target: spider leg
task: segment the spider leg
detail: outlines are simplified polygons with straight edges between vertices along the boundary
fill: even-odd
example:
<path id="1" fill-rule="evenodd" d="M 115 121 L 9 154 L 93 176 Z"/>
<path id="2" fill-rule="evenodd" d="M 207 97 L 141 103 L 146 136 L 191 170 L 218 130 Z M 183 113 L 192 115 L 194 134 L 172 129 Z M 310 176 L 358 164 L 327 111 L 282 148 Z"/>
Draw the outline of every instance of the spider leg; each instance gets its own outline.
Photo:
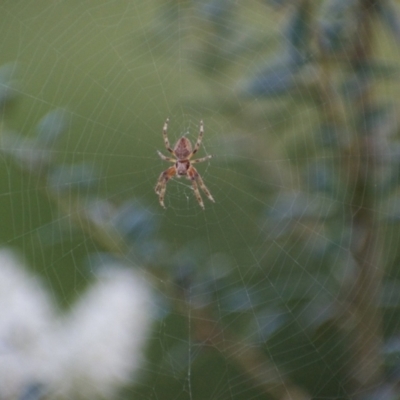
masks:
<path id="1" fill-rule="evenodd" d="M 164 203 L 164 199 L 166 190 L 166 185 L 169 179 L 173 177 L 176 173 L 176 169 L 174 165 L 161 173 L 158 180 L 155 188 L 155 192 L 159 195 L 159 199 L 160 205 L 164 208 L 166 208 Z"/>
<path id="2" fill-rule="evenodd" d="M 215 203 L 215 201 L 210 192 L 204 183 L 204 182 L 199 174 L 197 178 L 197 181 L 200 187 L 209 199 L 210 200 Z"/>
<path id="3" fill-rule="evenodd" d="M 166 149 L 171 153 L 173 153 L 173 149 L 171 147 L 167 136 L 167 132 L 168 128 L 169 118 L 167 118 L 164 124 L 163 129 L 163 136 Z"/>
<path id="4" fill-rule="evenodd" d="M 201 144 L 204 133 L 204 125 L 202 119 L 200 122 L 200 126 L 199 135 L 197 141 L 191 154 L 191 156 L 195 154 L 199 149 Z"/>
<path id="5" fill-rule="evenodd" d="M 157 152 L 161 159 L 165 160 L 166 161 L 172 162 L 176 162 L 176 159 L 164 156 L 160 151 L 157 151 Z"/>
<path id="6" fill-rule="evenodd" d="M 213 155 L 209 155 L 198 159 L 191 160 L 190 162 L 191 164 L 196 163 L 203 162 L 213 157 L 211 156 Z"/>
<path id="7" fill-rule="evenodd" d="M 195 179 L 192 180 L 192 184 L 194 192 L 194 193 L 199 204 L 203 210 L 205 209 L 204 204 L 199 191 L 197 183 Z"/>
<path id="8" fill-rule="evenodd" d="M 198 189 L 198 184 L 200 187 L 209 199 L 213 202 L 215 202 L 210 192 L 204 183 L 200 175 L 197 171 L 192 165 L 189 169 L 187 174 L 189 179 L 192 180 L 192 183 L 195 194 L 197 199 L 202 207 L 204 209 L 204 205 L 201 199 Z M 200 196 L 200 201 L 199 199 Z"/>

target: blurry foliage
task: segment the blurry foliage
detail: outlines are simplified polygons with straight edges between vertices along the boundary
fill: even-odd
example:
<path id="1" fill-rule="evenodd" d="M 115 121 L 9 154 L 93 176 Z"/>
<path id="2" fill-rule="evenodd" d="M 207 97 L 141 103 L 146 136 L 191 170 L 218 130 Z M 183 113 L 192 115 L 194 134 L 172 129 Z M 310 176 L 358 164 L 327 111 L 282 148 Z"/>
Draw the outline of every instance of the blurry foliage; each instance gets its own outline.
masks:
<path id="1" fill-rule="evenodd" d="M 385 244 L 385 236 L 393 244 L 397 242 L 398 230 L 387 235 L 385 228 L 388 220 L 398 221 L 397 201 L 399 180 L 397 151 L 398 143 L 398 103 L 384 95 L 385 85 L 394 83 L 399 71 L 399 60 L 379 58 L 382 52 L 375 49 L 382 25 L 398 41 L 399 12 L 397 4 L 390 1 L 335 0 L 318 2 L 304 0 L 296 2 L 285 1 L 263 2 L 274 8 L 267 9 L 286 22 L 276 30 L 277 39 L 270 30 L 263 31 L 255 23 L 249 36 L 250 27 L 243 23 L 246 8 L 234 1 L 204 1 L 196 6 L 201 24 L 210 28 L 196 36 L 198 47 L 190 56 L 194 67 L 206 76 L 204 82 L 214 85 L 221 79 L 218 96 L 226 116 L 236 122 L 243 135 L 258 133 L 257 144 L 250 149 L 242 145 L 242 150 L 255 160 L 261 160 L 265 142 L 281 143 L 281 158 L 290 153 L 286 167 L 299 178 L 296 190 L 276 191 L 276 200 L 264 189 L 271 202 L 267 210 L 265 222 L 260 222 L 268 248 L 260 248 L 255 258 L 261 266 L 259 273 L 254 272 L 250 286 L 243 280 L 241 287 L 233 286 L 227 291 L 220 287 L 215 293 L 218 299 L 220 317 L 228 318 L 229 324 L 244 337 L 251 338 L 251 333 L 238 327 L 257 326 L 264 341 L 273 343 L 274 334 L 279 332 L 280 337 L 295 316 L 308 343 L 319 348 L 318 337 L 322 329 L 334 348 L 342 347 L 340 361 L 333 363 L 327 350 L 315 355 L 322 363 L 319 375 L 315 366 L 307 372 L 316 379 L 299 379 L 301 366 L 292 371 L 293 379 L 316 396 L 345 397 L 364 390 L 366 397 L 395 396 L 392 376 L 383 372 L 385 361 L 375 344 L 391 335 L 398 338 L 399 330 L 392 308 L 400 308 L 393 289 L 382 299 L 381 294 L 398 281 L 398 270 L 390 265 L 398 250 Z M 280 118 L 296 126 L 306 106 L 311 130 L 290 136 L 294 128 L 277 126 L 279 133 L 262 137 L 260 128 L 271 111 L 277 113 L 278 106 Z M 247 65 L 243 65 L 245 74 L 234 84 L 235 96 L 230 95 L 232 88 L 225 84 L 222 77 L 231 74 L 237 76 L 242 57 L 257 53 L 266 56 L 249 73 Z M 267 315 L 270 326 L 266 331 L 248 313 Z M 235 107 L 235 98 L 249 100 L 249 106 Z M 365 300 L 365 296 L 380 300 L 379 315 L 375 308 L 375 300 Z M 330 372 L 330 378 L 323 378 L 324 364 Z M 351 324 L 361 319 L 364 324 L 352 329 Z M 363 363 L 373 365 L 370 372 L 364 371 Z M 285 318 L 268 317 L 272 305 L 272 315 L 286 315 Z M 215 92 L 211 88 L 209 101 L 215 101 Z M 351 365 L 346 370 L 340 365 L 347 362 Z M 323 388 L 316 383 L 328 379 Z M 285 182 L 281 186 L 291 188 L 291 182 Z M 268 272 L 268 284 L 263 271 L 266 267 Z M 264 99 L 263 107 L 259 107 L 259 100 Z M 271 45 L 278 48 L 271 54 Z M 286 144 L 279 137 L 287 137 Z M 391 269 L 385 276 L 384 269 Z M 236 279 L 234 272 L 229 279 Z"/>
<path id="2" fill-rule="evenodd" d="M 123 201 L 104 199 L 97 188 L 100 177 L 97 165 L 90 163 L 63 164 L 57 157 L 57 145 L 69 128 L 68 112 L 60 108 L 43 115 L 31 137 L 1 128 L 1 150 L 48 195 L 68 222 L 56 215 L 54 220 L 38 231 L 43 243 L 56 245 L 68 237 L 71 224 L 94 241 L 93 257 L 89 257 L 90 268 L 113 256 L 143 267 L 158 287 L 163 308 L 149 354 L 148 374 L 134 394 L 166 398 L 227 398 L 228 393 L 234 398 L 322 398 L 394 399 L 398 397 L 400 316 L 399 285 L 399 177 L 398 102 L 392 93 L 385 94 L 386 85 L 396 85 L 400 61 L 378 58 L 376 37 L 382 28 L 399 42 L 400 28 L 397 3 L 388 0 L 258 1 L 248 6 L 260 18 L 250 27 L 246 7 L 235 0 L 184 1 L 167 1 L 158 8 L 153 25 L 154 43 L 171 48 L 177 40 L 190 43 L 182 57 L 189 59 L 192 72 L 207 87 L 202 104 L 214 104 L 237 129 L 225 141 L 244 137 L 254 145 L 227 151 L 226 161 L 257 180 L 235 183 L 262 195 L 261 204 L 243 229 L 240 246 L 251 249 L 243 258 L 205 246 L 205 238 L 185 242 L 175 251 L 172 238 L 160 236 L 160 219 L 154 209 L 138 198 Z M 0 72 L 0 103 L 3 110 L 15 100 L 13 67 L 7 64 Z M 187 389 L 188 379 L 194 382 L 210 373 L 209 387 Z M 279 162 L 279 178 L 268 161 L 272 147 Z M 187 28 L 174 35 L 181 23 Z M 189 100 L 199 101 L 195 92 Z M 218 388 L 222 381 L 228 387 Z"/>

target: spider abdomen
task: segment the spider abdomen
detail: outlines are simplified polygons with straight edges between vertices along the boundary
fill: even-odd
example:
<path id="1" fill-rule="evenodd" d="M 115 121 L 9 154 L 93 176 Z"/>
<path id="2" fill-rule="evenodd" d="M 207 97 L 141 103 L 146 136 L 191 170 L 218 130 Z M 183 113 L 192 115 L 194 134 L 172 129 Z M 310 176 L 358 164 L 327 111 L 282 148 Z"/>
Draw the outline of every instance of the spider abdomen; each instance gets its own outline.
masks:
<path id="1" fill-rule="evenodd" d="M 176 156 L 179 160 L 183 160 L 187 159 L 192 152 L 192 147 L 191 142 L 185 137 L 181 137 L 177 142 L 174 149 L 174 152 Z"/>

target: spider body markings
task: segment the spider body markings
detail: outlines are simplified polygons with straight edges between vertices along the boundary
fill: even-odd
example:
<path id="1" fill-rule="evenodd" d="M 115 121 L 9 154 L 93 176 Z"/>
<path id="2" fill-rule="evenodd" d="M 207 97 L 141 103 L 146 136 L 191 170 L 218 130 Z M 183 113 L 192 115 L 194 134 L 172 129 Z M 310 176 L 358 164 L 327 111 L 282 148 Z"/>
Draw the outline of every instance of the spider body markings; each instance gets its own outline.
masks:
<path id="1" fill-rule="evenodd" d="M 199 135 L 193 150 L 190 140 L 183 136 L 176 143 L 173 149 L 171 148 L 167 134 L 169 119 L 167 118 L 163 127 L 163 135 L 165 147 L 174 157 L 167 157 L 159 151 L 156 151 L 162 160 L 174 163 L 174 165 L 161 173 L 157 182 L 155 189 L 156 195 L 158 193 L 160 205 L 165 208 L 164 200 L 167 182 L 176 175 L 179 178 L 186 176 L 192 183 L 193 190 L 200 206 L 204 209 L 204 204 L 199 190 L 199 186 L 208 198 L 213 202 L 215 202 L 210 192 L 204 183 L 198 171 L 194 168 L 192 164 L 206 161 L 213 157 L 210 155 L 197 159 L 191 160 L 191 158 L 200 148 L 204 132 L 204 128 L 203 121 L 200 121 L 200 126 Z"/>

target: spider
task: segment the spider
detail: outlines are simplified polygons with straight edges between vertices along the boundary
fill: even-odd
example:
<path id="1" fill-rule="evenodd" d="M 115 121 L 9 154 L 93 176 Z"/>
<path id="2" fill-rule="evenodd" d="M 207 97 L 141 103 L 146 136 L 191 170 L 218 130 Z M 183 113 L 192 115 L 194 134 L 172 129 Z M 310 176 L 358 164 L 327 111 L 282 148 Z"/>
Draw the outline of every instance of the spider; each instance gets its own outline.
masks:
<path id="1" fill-rule="evenodd" d="M 164 198 L 166 190 L 166 184 L 172 177 L 176 176 L 180 178 L 185 175 L 192 182 L 192 186 L 197 200 L 200 206 L 204 209 L 204 204 L 198 188 L 199 185 L 210 201 L 215 202 L 211 194 L 205 185 L 199 173 L 192 165 L 192 164 L 206 161 L 213 157 L 209 155 L 198 159 L 190 160 L 193 155 L 199 150 L 202 140 L 204 132 L 204 128 L 203 121 L 200 121 L 200 127 L 198 139 L 193 149 L 190 140 L 183 136 L 177 141 L 173 149 L 170 146 L 167 134 L 169 119 L 167 118 L 164 124 L 162 132 L 166 149 L 176 157 L 174 158 L 166 157 L 159 151 L 157 151 L 160 158 L 166 161 L 173 162 L 175 165 L 162 172 L 155 187 L 155 191 L 159 196 L 159 201 L 162 207 L 166 209 L 164 202 Z"/>

